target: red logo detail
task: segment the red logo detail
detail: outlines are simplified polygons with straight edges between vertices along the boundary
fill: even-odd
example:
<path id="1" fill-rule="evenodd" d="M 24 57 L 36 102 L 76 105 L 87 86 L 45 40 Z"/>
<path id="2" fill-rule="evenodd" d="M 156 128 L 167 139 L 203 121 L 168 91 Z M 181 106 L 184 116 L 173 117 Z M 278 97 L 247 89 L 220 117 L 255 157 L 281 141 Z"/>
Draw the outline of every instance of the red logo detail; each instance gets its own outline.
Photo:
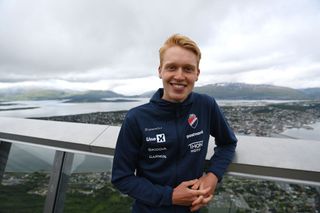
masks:
<path id="1" fill-rule="evenodd" d="M 198 123 L 198 119 L 196 115 L 194 114 L 190 114 L 188 120 L 189 125 L 193 128 L 196 128 Z"/>

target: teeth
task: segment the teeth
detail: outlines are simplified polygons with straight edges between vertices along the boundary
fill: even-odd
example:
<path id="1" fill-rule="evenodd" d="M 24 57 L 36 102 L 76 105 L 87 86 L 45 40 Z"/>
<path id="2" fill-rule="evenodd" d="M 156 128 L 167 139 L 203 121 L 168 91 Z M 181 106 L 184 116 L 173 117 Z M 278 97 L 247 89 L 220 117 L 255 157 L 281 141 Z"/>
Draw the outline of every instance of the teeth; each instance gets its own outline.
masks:
<path id="1" fill-rule="evenodd" d="M 180 88 L 178 89 L 184 88 L 184 85 L 174 84 L 172 85 L 176 88 Z"/>

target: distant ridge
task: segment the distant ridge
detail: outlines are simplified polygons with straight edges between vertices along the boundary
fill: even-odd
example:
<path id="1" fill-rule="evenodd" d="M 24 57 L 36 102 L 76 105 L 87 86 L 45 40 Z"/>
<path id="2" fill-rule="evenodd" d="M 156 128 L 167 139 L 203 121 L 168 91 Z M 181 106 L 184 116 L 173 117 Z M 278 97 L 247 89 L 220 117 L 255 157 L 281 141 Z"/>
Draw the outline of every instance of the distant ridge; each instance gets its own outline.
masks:
<path id="1" fill-rule="evenodd" d="M 22 89 L 0 89 L 0 101 L 15 101 L 20 100 L 18 101 L 31 100 L 63 100 L 67 99 L 71 102 L 98 102 L 103 100 L 103 98 L 123 98 L 128 96 L 122 95 L 109 90 L 104 91 L 100 90 L 94 90 L 81 92 L 77 91 L 69 90 L 61 90 L 39 89 L 40 88 L 34 89 Z"/>
<path id="2" fill-rule="evenodd" d="M 308 88 L 304 89 L 301 89 L 302 92 L 310 97 L 310 98 L 315 99 L 320 99 L 320 88 Z"/>
<path id="3" fill-rule="evenodd" d="M 76 95 L 66 96 L 65 98 L 69 100 L 66 102 L 96 102 L 103 101 L 104 98 L 113 98 L 120 97 L 124 97 L 126 96 L 107 90 L 105 91 L 99 90 L 95 91 L 88 91 L 82 94 Z"/>
<path id="4" fill-rule="evenodd" d="M 320 100 L 320 88 L 315 88 L 295 89 L 287 87 L 259 84 L 233 83 L 217 83 L 193 88 L 195 92 L 207 94 L 218 99 L 253 100 L 271 99 L 276 100 L 313 100 L 315 99 Z M 114 92 L 110 90 L 94 90 L 81 92 L 77 91 L 67 90 L 32 89 L 0 89 L 0 101 L 35 100 L 68 100 L 65 102 L 105 102 L 105 99 L 115 99 L 113 101 L 117 102 L 134 101 L 132 98 L 149 98 L 153 95 L 155 91 L 147 91 L 141 95 L 133 96 L 128 96 Z M 115 98 L 119 98 L 116 101 Z"/>
<path id="5" fill-rule="evenodd" d="M 249 99 L 260 100 L 265 99 L 288 100 L 295 100 L 310 99 L 310 97 L 302 91 L 294 89 L 287 87 L 283 87 L 270 85 L 266 85 L 262 84 L 260 85 L 239 83 L 219 83 L 217 84 L 213 84 L 200 87 L 196 87 L 194 90 L 195 92 L 207 94 L 214 97 L 218 99 L 245 99 L 243 100 Z"/>
<path id="6" fill-rule="evenodd" d="M 206 94 L 212 97 L 219 99 L 247 100 L 309 100 L 320 99 L 320 88 L 293 89 L 293 88 L 263 84 L 257 84 L 235 83 L 217 83 L 215 84 L 211 84 L 194 88 L 194 91 L 199 93 Z M 142 94 L 140 97 L 151 97 L 155 91 L 150 91 Z"/>

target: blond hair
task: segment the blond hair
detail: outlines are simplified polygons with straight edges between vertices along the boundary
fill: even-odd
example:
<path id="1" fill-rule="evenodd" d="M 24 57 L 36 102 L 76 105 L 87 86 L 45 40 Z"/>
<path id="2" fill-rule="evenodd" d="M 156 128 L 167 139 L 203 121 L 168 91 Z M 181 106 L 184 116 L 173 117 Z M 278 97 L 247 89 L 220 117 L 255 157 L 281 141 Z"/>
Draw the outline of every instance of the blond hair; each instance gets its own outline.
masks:
<path id="1" fill-rule="evenodd" d="M 165 51 L 171 47 L 176 46 L 178 46 L 191 51 L 196 55 L 197 59 L 197 65 L 199 69 L 199 65 L 201 57 L 201 52 L 199 48 L 195 42 L 186 36 L 179 34 L 174 34 L 167 39 L 163 45 L 159 50 L 160 62 L 160 66 L 162 66 L 163 59 Z"/>

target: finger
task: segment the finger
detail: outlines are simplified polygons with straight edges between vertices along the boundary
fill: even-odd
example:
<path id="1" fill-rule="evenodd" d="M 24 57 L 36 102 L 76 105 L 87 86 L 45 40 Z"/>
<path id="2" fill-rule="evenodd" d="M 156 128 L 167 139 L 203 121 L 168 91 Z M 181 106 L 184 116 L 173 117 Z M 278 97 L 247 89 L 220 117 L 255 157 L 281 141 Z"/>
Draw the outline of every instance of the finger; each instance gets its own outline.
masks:
<path id="1" fill-rule="evenodd" d="M 192 202 L 192 206 L 195 206 L 199 204 L 203 203 L 203 201 L 204 197 L 202 196 L 198 196 L 200 197 L 196 197 L 198 198 Z"/>
<path id="2" fill-rule="evenodd" d="M 189 186 L 191 186 L 195 184 L 198 180 L 196 179 L 192 180 L 182 182 L 182 184 L 188 187 Z"/>
<path id="3" fill-rule="evenodd" d="M 192 185 L 191 189 L 195 190 L 199 189 L 200 185 L 200 181 L 197 181 L 196 183 Z"/>
<path id="4" fill-rule="evenodd" d="M 193 212 L 199 210 L 203 205 L 204 204 L 199 204 L 195 206 L 191 206 L 190 209 L 190 211 Z"/>
<path id="5" fill-rule="evenodd" d="M 205 195 L 209 193 L 211 189 L 212 188 L 208 187 L 204 189 L 201 189 L 194 191 L 195 195 L 201 196 L 199 195 Z"/>
<path id="6" fill-rule="evenodd" d="M 207 204 L 210 202 L 213 197 L 213 195 L 211 195 L 202 199 L 202 204 L 206 205 Z"/>

